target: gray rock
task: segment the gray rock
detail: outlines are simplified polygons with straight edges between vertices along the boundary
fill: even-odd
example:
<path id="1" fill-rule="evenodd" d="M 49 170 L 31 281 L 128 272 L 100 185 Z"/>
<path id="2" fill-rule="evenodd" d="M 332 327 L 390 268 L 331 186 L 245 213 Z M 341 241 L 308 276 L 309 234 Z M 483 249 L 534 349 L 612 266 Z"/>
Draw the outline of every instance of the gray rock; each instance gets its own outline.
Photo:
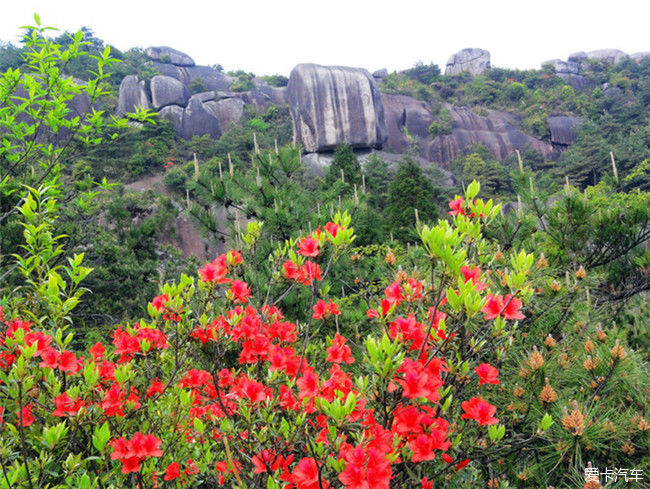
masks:
<path id="1" fill-rule="evenodd" d="M 196 135 L 208 135 L 214 139 L 218 139 L 221 135 L 221 131 L 216 117 L 204 107 L 204 105 L 198 97 L 194 96 L 190 98 L 183 115 L 182 129 L 180 135 L 185 139 L 190 139 Z"/>
<path id="2" fill-rule="evenodd" d="M 635 61 L 639 62 L 647 58 L 650 58 L 650 52 L 638 52 L 630 55 L 630 59 L 631 58 Z"/>
<path id="3" fill-rule="evenodd" d="M 158 109 L 170 105 L 186 106 L 190 96 L 189 90 L 184 84 L 172 77 L 161 75 L 152 77 L 150 86 L 151 90 L 153 108 Z"/>
<path id="4" fill-rule="evenodd" d="M 598 60 L 610 63 L 617 63 L 623 60 L 627 55 L 626 53 L 620 50 L 616 49 L 604 49 L 600 50 L 591 51 L 586 53 L 588 58 L 591 59 Z"/>
<path id="5" fill-rule="evenodd" d="M 567 58 L 569 62 L 574 62 L 579 63 L 587 59 L 588 57 L 587 53 L 583 51 L 579 51 L 571 54 Z"/>
<path id="6" fill-rule="evenodd" d="M 217 119 L 219 128 L 223 131 L 225 131 L 231 126 L 239 121 L 243 115 L 244 101 L 240 98 L 228 98 L 217 101 L 208 101 L 203 104 L 206 110 L 212 113 Z"/>
<path id="7" fill-rule="evenodd" d="M 578 74 L 580 66 L 579 63 L 575 62 L 563 61 L 559 59 L 554 59 L 542 63 L 542 66 L 549 66 L 553 67 L 554 71 L 559 74 L 559 73 L 570 74 Z"/>
<path id="8" fill-rule="evenodd" d="M 207 92 L 203 92 L 195 94 L 192 96 L 197 98 L 203 103 L 216 100 L 217 96 L 216 92 L 214 91 L 205 91 Z"/>
<path id="9" fill-rule="evenodd" d="M 409 148 L 410 142 L 405 132 L 405 128 L 411 134 L 415 135 L 424 140 L 430 138 L 428 128 L 434 120 L 434 117 L 429 104 L 405 95 L 396 95 L 382 94 L 381 97 L 385 112 L 385 116 L 388 138 L 385 146 L 387 150 L 399 153 L 401 153 Z"/>
<path id="10" fill-rule="evenodd" d="M 371 155 L 376 155 L 387 163 L 389 167 L 389 171 L 393 176 L 398 168 L 400 163 L 403 159 L 403 154 L 389 153 L 384 151 L 371 149 L 354 150 L 360 165 L 364 168 Z M 302 156 L 302 163 L 313 172 L 317 175 L 322 177 L 326 175 L 327 169 L 331 163 L 334 156 L 332 152 L 324 153 L 309 153 Z M 418 156 L 415 156 L 411 158 L 424 170 L 435 166 L 442 174 L 444 179 L 436 183 L 446 186 L 451 187 L 456 184 L 456 180 L 453 174 L 447 170 L 438 166 L 434 163 Z"/>
<path id="11" fill-rule="evenodd" d="M 381 80 L 389 76 L 388 70 L 386 68 L 382 68 L 373 72 L 372 75 L 375 79 L 380 80 Z"/>
<path id="12" fill-rule="evenodd" d="M 222 91 L 217 91 L 216 94 L 216 98 L 220 99 L 231 98 L 241 98 L 242 94 L 240 92 Z"/>
<path id="13" fill-rule="evenodd" d="M 208 66 L 193 66 L 187 67 L 154 61 L 153 65 L 156 70 L 163 75 L 175 78 L 190 88 L 194 80 L 199 80 L 203 84 L 206 91 L 211 91 L 228 90 L 230 86 L 237 78 L 226 75 Z"/>
<path id="14" fill-rule="evenodd" d="M 120 85 L 119 92 L 117 112 L 117 116 L 123 116 L 131 112 L 135 112 L 135 108 L 138 107 L 145 109 L 151 108 L 151 103 L 147 94 L 144 81 L 139 81 L 136 75 L 127 75 L 122 81 Z"/>
<path id="15" fill-rule="evenodd" d="M 286 97 L 287 87 L 275 87 L 270 85 L 264 81 L 259 79 L 253 79 L 254 87 L 249 92 L 244 95 L 246 102 L 253 104 L 260 108 L 265 108 L 272 104 L 279 105 L 285 105 L 287 102 Z"/>
<path id="16" fill-rule="evenodd" d="M 171 105 L 161 108 L 158 113 L 159 117 L 172 123 L 177 133 L 180 134 L 182 130 L 183 124 L 183 120 L 184 110 L 181 106 Z"/>
<path id="17" fill-rule="evenodd" d="M 479 143 L 484 144 L 495 158 L 502 160 L 517 149 L 522 150 L 528 147 L 538 150 L 546 157 L 550 157 L 553 152 L 552 146 L 522 132 L 518 127 L 517 120 L 509 114 L 491 110 L 484 116 L 479 116 L 466 107 L 445 106 L 452 116 L 452 134 L 439 136 L 432 140 L 427 128 L 435 118 L 429 103 L 420 101 L 408 96 L 382 94 L 382 100 L 385 108 L 388 138 L 384 148 L 388 151 L 400 153 L 409 147 L 411 143 L 404 129 L 416 137 L 420 156 L 429 161 L 434 161 L 445 167 L 474 144 Z"/>
<path id="18" fill-rule="evenodd" d="M 490 59 L 490 53 L 485 50 L 477 48 L 466 48 L 452 55 L 447 62 L 445 71 L 445 75 L 454 75 L 466 72 L 472 75 L 478 75 L 483 73 L 491 68 Z"/>
<path id="19" fill-rule="evenodd" d="M 355 148 L 382 148 L 387 135 L 382 102 L 375 82 L 371 75 L 364 69 L 346 67 L 330 67 L 311 64 L 300 64 L 291 71 L 287 88 L 287 99 L 291 111 L 294 129 L 294 142 L 302 145 L 307 153 L 333 149 L 342 144 L 346 143 Z"/>
<path id="20" fill-rule="evenodd" d="M 573 74 L 567 73 L 557 73 L 557 75 L 566 81 L 572 87 L 577 90 L 581 90 L 589 88 L 593 88 L 595 84 L 593 80 L 584 76 L 580 75 Z"/>
<path id="21" fill-rule="evenodd" d="M 578 134 L 577 129 L 582 122 L 581 117 L 563 116 L 548 116 L 548 122 L 551 134 L 551 143 L 563 146 L 567 146 L 573 144 L 577 141 Z"/>
<path id="22" fill-rule="evenodd" d="M 194 66 L 195 64 L 194 60 L 187 54 L 166 46 L 160 46 L 156 47 L 149 47 L 145 49 L 146 56 L 155 61 L 159 61 L 163 63 L 170 63 L 177 66 Z"/>

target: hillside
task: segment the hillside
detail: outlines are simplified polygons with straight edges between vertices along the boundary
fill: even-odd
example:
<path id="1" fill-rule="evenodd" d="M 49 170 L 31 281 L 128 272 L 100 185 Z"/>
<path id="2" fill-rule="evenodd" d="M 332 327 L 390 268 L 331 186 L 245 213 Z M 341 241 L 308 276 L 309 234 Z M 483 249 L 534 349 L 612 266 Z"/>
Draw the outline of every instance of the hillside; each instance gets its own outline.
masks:
<path id="1" fill-rule="evenodd" d="M 36 14 L 20 46 L 0 45 L 0 489 L 186 488 L 359 489 L 446 488 L 603 489 L 611 476 L 637 483 L 650 468 L 649 380 L 650 268 L 650 56 L 610 50 L 579 53 L 523 71 L 492 67 L 490 53 L 477 47 L 452 54 L 444 69 L 423 63 L 392 73 L 355 67 L 298 64 L 285 78 L 197 65 L 189 54 L 162 46 L 116 52 L 86 29 L 52 39 Z"/>

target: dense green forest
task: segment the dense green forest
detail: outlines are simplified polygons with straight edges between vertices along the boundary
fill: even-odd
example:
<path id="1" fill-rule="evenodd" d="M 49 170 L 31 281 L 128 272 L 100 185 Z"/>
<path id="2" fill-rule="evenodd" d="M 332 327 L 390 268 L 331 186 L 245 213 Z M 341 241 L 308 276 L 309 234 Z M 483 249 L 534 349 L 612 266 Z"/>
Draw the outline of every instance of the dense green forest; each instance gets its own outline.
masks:
<path id="1" fill-rule="evenodd" d="M 190 487 L 366 487 L 373 471 L 380 487 L 602 487 L 587 483 L 586 464 L 642 470 L 650 477 L 648 362 L 650 361 L 650 58 L 615 63 L 587 60 L 582 73 L 590 81 L 582 90 L 565 83 L 550 67 L 525 71 L 492 68 L 483 75 L 442 75 L 437 65 L 421 63 L 377 81 L 380 92 L 407 95 L 436 106 L 436 120 L 429 126 L 430 138 L 452 133 L 452 119 L 444 104 L 469 107 L 476 115 L 496 110 L 514 115 L 523 131 L 541 141 L 551 142 L 548 118 L 559 114 L 582 118 L 576 142 L 547 158 L 532 149 L 514 153 L 499 162 L 484 145 L 473 145 L 444 168 L 452 177 L 448 184 L 437 161 L 423 165 L 415 142 L 394 160 L 360 153 L 343 143 L 331 154 L 328 166 L 322 170 L 306 164 L 302 149 L 293 145 L 291 113 L 287 105 L 245 106 L 242 118 L 216 140 L 206 136 L 181 139 L 170 123 L 148 109 L 121 119 L 116 114 L 119 85 L 127 74 L 149 81 L 157 72 L 141 48 L 121 52 L 94 36 L 89 28 L 48 38 L 50 32 L 34 25 L 20 45 L 0 44 L 0 487 L 173 487 L 174 480 Z M 192 387 L 188 366 L 213 375 L 217 393 L 232 386 L 213 368 L 247 368 L 248 381 L 272 384 L 283 374 L 264 367 L 260 344 L 244 345 L 257 364 L 224 341 L 251 313 L 246 307 L 249 295 L 264 309 L 264 322 L 293 321 L 306 339 L 295 345 L 302 352 L 287 385 L 292 388 L 300 370 L 301 402 L 307 377 L 328 372 L 300 369 L 309 354 L 315 368 L 328 346 L 346 352 L 339 335 L 348 338 L 355 386 L 350 388 L 368 406 L 379 403 L 373 414 L 352 415 L 364 407 L 332 396 L 290 419 L 299 429 L 282 426 L 270 400 L 263 410 L 232 396 L 209 408 L 200 403 L 214 388 L 211 378 L 189 394 L 181 388 Z M 110 417 L 92 412 L 89 397 L 82 415 L 95 424 L 88 432 L 81 423 L 43 424 L 43 440 L 27 430 L 26 416 L 44 409 L 33 390 L 83 399 L 84 382 L 91 387 L 103 354 L 77 368 L 32 378 L 11 359 L 20 319 L 51 335 L 60 350 L 79 352 L 111 341 L 125 355 L 120 334 L 165 331 L 174 346 L 169 350 L 151 333 L 139 348 L 133 368 L 118 362 L 115 385 L 135 389 L 132 416 Z M 441 426 L 443 412 L 453 424 L 434 456 L 418 444 L 430 431 L 399 444 L 394 423 L 405 408 L 398 400 L 405 378 L 439 358 L 440 394 L 413 395 L 410 407 Z M 135 429 L 172 433 L 159 454 L 137 456 L 137 470 L 126 469 L 129 458 L 110 455 L 106 433 L 131 438 Z M 479 422 L 477 417 L 460 419 L 460 402 L 475 388 L 474 366 L 497 366 L 500 379 L 480 392 L 496 406 L 498 421 Z M 88 93 L 93 108 L 87 115 L 72 115 L 68 108 L 74 96 Z M 248 91 L 258 77 L 238 69 L 231 91 Z M 409 348 L 399 343 L 421 325 L 421 342 Z M 232 288 L 220 294 L 221 282 L 205 278 L 221 269 Z M 176 474 L 170 451 L 179 450 L 185 475 Z M 287 78 L 280 75 L 260 77 L 272 86 L 286 86 Z M 277 439 L 283 455 L 261 455 Z M 152 401 L 146 387 L 164 379 Z M 320 260 L 321 283 L 310 260 Z M 206 340 L 190 352 L 190 339 Z M 191 427 L 175 416 L 195 417 Z M 480 427 L 458 428 L 476 418 Z M 349 473 L 360 462 L 364 476 Z M 99 454 L 89 455 L 82 447 L 94 446 Z M 2 422 L 20 411 L 19 422 Z M 434 323 L 436 341 L 428 350 Z M 171 418 L 156 418 L 159 408 Z M 196 412 L 212 408 L 213 417 Z"/>

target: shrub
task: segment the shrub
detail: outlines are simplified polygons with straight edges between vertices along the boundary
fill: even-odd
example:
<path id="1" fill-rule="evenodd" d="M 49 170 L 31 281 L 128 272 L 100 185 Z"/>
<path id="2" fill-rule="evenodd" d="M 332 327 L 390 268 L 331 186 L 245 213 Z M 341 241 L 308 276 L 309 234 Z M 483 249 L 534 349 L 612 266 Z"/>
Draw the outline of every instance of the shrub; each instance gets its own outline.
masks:
<path id="1" fill-rule="evenodd" d="M 487 363 L 497 361 L 509 347 L 513 321 L 524 318 L 522 307 L 533 291 L 525 282 L 534 258 L 521 252 L 511 267 L 507 288 L 492 282 L 482 268 L 496 266 L 489 254 L 477 254 L 468 245 L 478 239 L 483 253 L 491 246 L 479 237 L 479 229 L 497 215 L 500 207 L 474 199 L 478 184 L 471 184 L 466 195 L 449 203 L 455 220 L 418 228 L 436 285 L 414 275 L 398 278 L 370 299 L 366 316 L 373 331 L 366 339 L 347 339 L 356 326 L 345 320 L 350 312 L 333 300 L 325 284 L 333 262 L 340 260 L 354 238 L 349 216 L 340 214 L 314 233 L 278 247 L 271 257 L 271 277 L 265 284 L 242 280 L 252 273 L 244 259 L 257 244 L 262 226 L 254 221 L 247 226 L 242 254 L 232 250 L 199 269 L 200 281 L 184 275 L 178 283 L 166 284 L 148 306 L 150 318 L 119 326 L 112 334 L 112 347 L 98 342 L 85 353 L 72 350 L 73 335 L 67 333 L 65 314 L 83 292 L 77 285 L 89 271 L 81 266 L 82 256 L 75 256 L 66 268 L 44 259 L 36 269 L 20 268 L 35 278 L 33 302 L 49 312 L 44 316 L 29 315 L 31 302 L 12 302 L 0 317 L 4 330 L 0 346 L 2 366 L 3 447 L 8 448 L 7 478 L 27 487 L 45 483 L 62 487 L 123 487 L 130 484 L 151 485 L 157 480 L 178 480 L 191 487 L 223 484 L 242 487 L 278 486 L 281 479 L 298 487 L 352 487 L 360 480 L 379 488 L 412 486 L 425 477 L 436 484 L 468 464 L 476 450 L 471 441 L 476 435 L 488 436 L 491 447 L 506 435 L 491 401 L 495 397 L 499 371 Z M 275 305 L 290 291 L 303 288 L 310 294 L 309 320 L 296 324 Z M 56 243 L 49 218 L 35 236 L 29 252 L 44 258 Z M 37 195 L 23 206 L 27 234 L 33 232 L 34 219 L 42 220 L 44 210 Z M 60 270 L 70 281 L 51 282 Z M 49 282 L 58 292 L 56 296 L 39 285 Z M 319 329 L 337 332 L 326 339 L 318 334 Z"/>

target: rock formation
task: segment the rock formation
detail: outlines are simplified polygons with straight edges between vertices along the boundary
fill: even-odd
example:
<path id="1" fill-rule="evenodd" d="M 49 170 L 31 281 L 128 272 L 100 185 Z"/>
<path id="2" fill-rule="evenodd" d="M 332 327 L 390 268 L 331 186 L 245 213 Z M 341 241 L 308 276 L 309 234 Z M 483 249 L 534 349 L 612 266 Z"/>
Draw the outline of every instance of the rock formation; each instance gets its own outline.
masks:
<path id="1" fill-rule="evenodd" d="M 553 151 L 552 146 L 522 132 L 518 127 L 516 119 L 509 114 L 493 110 L 489 110 L 486 116 L 479 116 L 466 107 L 445 106 L 452 116 L 452 134 L 431 138 L 427 129 L 435 117 L 429 104 L 407 96 L 382 94 L 382 98 L 386 112 L 386 121 L 389 135 L 386 145 L 388 151 L 401 152 L 408 148 L 409 141 L 403 130 L 418 137 L 418 146 L 421 157 L 436 162 L 445 167 L 454 159 L 462 154 L 474 144 L 479 143 L 484 144 L 495 158 L 502 159 L 517 150 L 522 150 L 528 147 L 539 151 L 546 157 L 550 157 Z"/>
<path id="2" fill-rule="evenodd" d="M 565 116 L 552 116 L 547 118 L 551 134 L 551 140 L 554 146 L 559 145 L 561 149 L 576 142 L 578 134 L 577 131 L 578 126 L 582 123 L 582 119 L 579 117 Z"/>
<path id="3" fill-rule="evenodd" d="M 144 81 L 140 81 L 135 75 L 127 75 L 122 81 L 120 85 L 117 112 L 118 116 L 123 116 L 128 113 L 135 112 L 136 107 L 139 107 L 143 109 L 149 109 L 151 105 L 146 89 Z"/>
<path id="4" fill-rule="evenodd" d="M 204 103 L 204 107 L 217 119 L 219 128 L 223 131 L 225 131 L 231 126 L 240 120 L 243 115 L 244 101 L 240 98 L 227 98 L 217 101 L 209 101 Z"/>
<path id="5" fill-rule="evenodd" d="M 145 49 L 146 56 L 152 60 L 168 63 L 179 66 L 194 66 L 195 64 L 194 60 L 187 54 L 166 46 L 161 46 L 157 47 L 149 47 Z"/>
<path id="6" fill-rule="evenodd" d="M 452 55 L 447 62 L 445 71 L 445 75 L 455 75 L 466 72 L 472 75 L 480 75 L 491 68 L 489 51 L 477 48 L 466 48 Z"/>
<path id="7" fill-rule="evenodd" d="M 158 109 L 170 105 L 186 106 L 190 96 L 190 94 L 186 86 L 176 79 L 167 76 L 159 75 L 153 77 L 150 84 L 153 108 Z"/>
<path id="8" fill-rule="evenodd" d="M 386 130 L 383 105 L 375 82 L 371 75 L 364 69 L 344 67 L 330 67 L 311 64 L 300 64 L 291 71 L 287 88 L 287 98 L 292 116 L 294 128 L 294 141 L 302 145 L 307 152 L 313 152 L 331 150 L 344 143 L 356 148 L 381 148 L 386 138 Z"/>

